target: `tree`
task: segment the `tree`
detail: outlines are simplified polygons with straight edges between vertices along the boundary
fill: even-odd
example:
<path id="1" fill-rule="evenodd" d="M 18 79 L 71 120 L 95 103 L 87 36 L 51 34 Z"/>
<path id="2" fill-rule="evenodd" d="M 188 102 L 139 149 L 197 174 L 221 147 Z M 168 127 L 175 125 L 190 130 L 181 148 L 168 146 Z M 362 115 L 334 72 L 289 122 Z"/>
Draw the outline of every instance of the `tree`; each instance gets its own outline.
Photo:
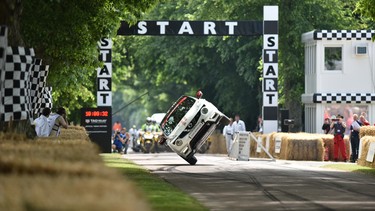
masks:
<path id="1" fill-rule="evenodd" d="M 133 87 L 150 87 L 168 95 L 184 91 L 184 89 L 173 89 L 176 84 L 185 88 L 185 93 L 193 93 L 193 90 L 199 88 L 203 90 L 207 99 L 212 101 L 227 114 L 240 113 L 251 129 L 255 126 L 256 118 L 260 112 L 261 98 L 261 59 L 262 37 L 210 37 L 206 38 L 190 37 L 131 37 L 118 42 L 119 47 L 126 50 L 128 64 L 119 62 L 118 66 L 127 65 L 125 72 L 131 73 L 135 78 L 128 80 L 135 82 L 139 80 L 148 81 Z M 356 0 L 345 1 L 337 0 L 326 1 L 320 0 L 295 1 L 289 0 L 270 0 L 226 1 L 222 0 L 214 1 L 205 0 L 201 1 L 169 1 L 160 3 L 152 10 L 144 15 L 142 19 L 168 20 L 263 20 L 263 5 L 279 5 L 279 86 L 280 106 L 290 110 L 290 117 L 296 120 L 294 131 L 300 131 L 302 127 L 303 106 L 301 102 L 301 95 L 304 91 L 304 48 L 300 38 L 303 33 L 317 29 L 341 29 L 362 28 L 368 26 L 366 22 L 352 13 Z M 159 90 L 166 86 L 176 92 L 170 93 L 166 90 Z M 149 105 L 159 106 L 151 103 Z"/>
<path id="2" fill-rule="evenodd" d="M 96 74 L 95 68 L 99 66 L 97 44 L 100 38 L 105 37 L 113 37 L 115 36 L 121 20 L 125 20 L 131 22 L 140 17 L 143 12 L 157 2 L 149 0 L 135 1 L 107 0 L 51 0 L 47 1 L 43 0 L 27 0 L 23 1 L 17 0 L 0 0 L 0 24 L 4 24 L 9 26 L 9 44 L 15 46 L 23 46 L 33 47 L 37 57 L 43 59 L 43 64 L 50 64 L 50 71 L 48 79 L 48 84 L 53 87 L 53 93 L 54 105 L 67 107 L 70 111 L 85 106 L 92 106 L 94 103 L 95 80 Z"/>

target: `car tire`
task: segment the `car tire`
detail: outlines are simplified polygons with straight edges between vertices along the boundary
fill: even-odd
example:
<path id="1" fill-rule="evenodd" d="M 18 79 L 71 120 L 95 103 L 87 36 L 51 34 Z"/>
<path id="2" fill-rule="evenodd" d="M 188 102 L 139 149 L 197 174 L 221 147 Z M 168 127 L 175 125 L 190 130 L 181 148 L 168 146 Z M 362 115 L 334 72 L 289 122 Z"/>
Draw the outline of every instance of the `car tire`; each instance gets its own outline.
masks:
<path id="1" fill-rule="evenodd" d="M 183 158 L 191 165 L 195 165 L 197 161 L 196 157 L 194 156 L 190 156 L 186 158 Z"/>
<path id="2" fill-rule="evenodd" d="M 223 115 L 219 122 L 220 125 L 224 125 L 224 126 L 229 124 L 229 120 L 230 122 L 229 118 L 224 115 L 224 117 Z"/>

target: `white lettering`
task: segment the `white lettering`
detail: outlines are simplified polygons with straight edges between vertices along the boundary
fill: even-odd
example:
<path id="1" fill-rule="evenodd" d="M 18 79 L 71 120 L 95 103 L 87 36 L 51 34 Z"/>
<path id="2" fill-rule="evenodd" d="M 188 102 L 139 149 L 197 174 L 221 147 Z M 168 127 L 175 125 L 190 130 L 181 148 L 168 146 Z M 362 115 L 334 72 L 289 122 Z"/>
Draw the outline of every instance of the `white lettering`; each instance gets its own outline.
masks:
<path id="1" fill-rule="evenodd" d="M 147 32 L 147 27 L 146 29 L 147 23 L 145 21 L 141 21 L 139 22 L 138 23 L 138 34 L 146 34 Z"/>
<path id="2" fill-rule="evenodd" d="M 99 88 L 97 89 L 102 90 L 111 90 L 109 86 L 109 82 L 108 79 L 99 79 Z"/>
<path id="3" fill-rule="evenodd" d="M 169 22 L 167 21 L 157 21 L 156 25 L 160 26 L 160 34 L 165 34 L 165 30 L 166 26 L 170 25 L 169 24 Z"/>
<path id="4" fill-rule="evenodd" d="M 205 35 L 212 34 L 216 34 L 215 26 L 216 26 L 214 22 L 204 22 L 204 33 Z"/>
<path id="5" fill-rule="evenodd" d="M 264 79 L 266 80 L 265 83 L 265 90 L 267 91 L 271 90 L 276 91 L 275 85 L 274 81 L 275 83 L 275 81 L 271 79 L 272 80 L 268 80 Z"/>
<path id="6" fill-rule="evenodd" d="M 190 34 L 194 34 L 194 33 L 191 27 L 189 22 L 185 21 L 184 21 L 181 26 L 180 30 L 179 30 L 178 34 L 182 34 L 186 33 Z"/>
<path id="7" fill-rule="evenodd" d="M 229 35 L 233 35 L 234 33 L 234 27 L 238 25 L 238 23 L 236 22 L 225 22 L 225 25 L 228 26 L 228 33 Z"/>

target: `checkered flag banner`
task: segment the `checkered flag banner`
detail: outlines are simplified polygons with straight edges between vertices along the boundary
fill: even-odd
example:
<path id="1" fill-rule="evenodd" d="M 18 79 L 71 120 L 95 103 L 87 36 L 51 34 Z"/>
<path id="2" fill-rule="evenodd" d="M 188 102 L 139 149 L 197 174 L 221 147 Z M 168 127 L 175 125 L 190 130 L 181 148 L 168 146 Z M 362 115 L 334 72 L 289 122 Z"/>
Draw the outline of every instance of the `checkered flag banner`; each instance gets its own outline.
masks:
<path id="1" fill-rule="evenodd" d="M 348 103 L 365 104 L 369 104 L 375 102 L 375 93 L 314 93 L 313 98 L 313 103 L 339 103 L 337 104 L 344 103 Z"/>
<path id="2" fill-rule="evenodd" d="M 52 109 L 53 104 L 52 103 L 52 87 L 42 87 L 41 92 L 41 97 L 38 98 L 36 104 L 36 109 L 34 109 L 34 114 L 38 114 L 38 115 L 42 113 L 43 108 L 48 108 Z"/>
<path id="3" fill-rule="evenodd" d="M 49 66 L 47 65 L 42 65 L 42 60 L 40 59 L 35 59 L 33 67 L 31 71 L 31 75 L 30 79 L 31 85 L 31 96 L 32 108 L 33 114 L 40 114 L 40 108 L 45 105 L 40 102 L 44 102 L 46 97 L 46 91 L 44 90 L 49 90 L 53 91 L 49 88 L 46 88 L 47 78 L 49 70 Z M 52 105 L 51 107 L 47 106 L 52 109 Z M 46 104 L 49 105 L 51 104 Z"/>
<path id="4" fill-rule="evenodd" d="M 4 107 L 2 101 L 2 95 L 1 93 L 4 93 L 4 86 L 3 82 L 2 77 L 1 77 L 4 71 L 5 67 L 6 49 L 7 45 L 7 27 L 5 26 L 0 26 L 0 115 L 2 115 L 4 112 Z"/>
<path id="5" fill-rule="evenodd" d="M 29 80 L 31 71 L 31 67 L 33 63 L 34 51 L 35 50 L 22 47 L 7 47 L 6 52 L 6 57 L 5 68 L 1 75 L 1 80 L 4 85 L 4 92 L 2 92 L 2 100 L 4 108 L 4 112 L 2 115 L 2 120 L 6 122 L 12 120 L 27 120 L 31 118 L 31 109 L 30 88 L 30 84 Z"/>
<path id="6" fill-rule="evenodd" d="M 314 31 L 313 38 L 314 36 L 314 40 L 371 40 L 374 35 L 375 37 L 375 30 L 316 30 L 318 31 Z"/>

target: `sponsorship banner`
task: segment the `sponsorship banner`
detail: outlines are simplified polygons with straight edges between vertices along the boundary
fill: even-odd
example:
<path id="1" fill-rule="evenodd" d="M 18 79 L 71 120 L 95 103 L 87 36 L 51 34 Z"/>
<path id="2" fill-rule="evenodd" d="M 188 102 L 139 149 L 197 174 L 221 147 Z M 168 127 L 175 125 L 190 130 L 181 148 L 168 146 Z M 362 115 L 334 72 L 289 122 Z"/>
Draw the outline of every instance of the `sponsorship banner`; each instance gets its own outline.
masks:
<path id="1" fill-rule="evenodd" d="M 101 152 L 106 153 L 111 153 L 111 131 L 112 133 L 111 124 L 112 126 L 111 117 L 111 107 L 101 107 L 97 108 L 81 108 L 81 126 L 85 127 L 90 139 L 100 147 Z"/>

